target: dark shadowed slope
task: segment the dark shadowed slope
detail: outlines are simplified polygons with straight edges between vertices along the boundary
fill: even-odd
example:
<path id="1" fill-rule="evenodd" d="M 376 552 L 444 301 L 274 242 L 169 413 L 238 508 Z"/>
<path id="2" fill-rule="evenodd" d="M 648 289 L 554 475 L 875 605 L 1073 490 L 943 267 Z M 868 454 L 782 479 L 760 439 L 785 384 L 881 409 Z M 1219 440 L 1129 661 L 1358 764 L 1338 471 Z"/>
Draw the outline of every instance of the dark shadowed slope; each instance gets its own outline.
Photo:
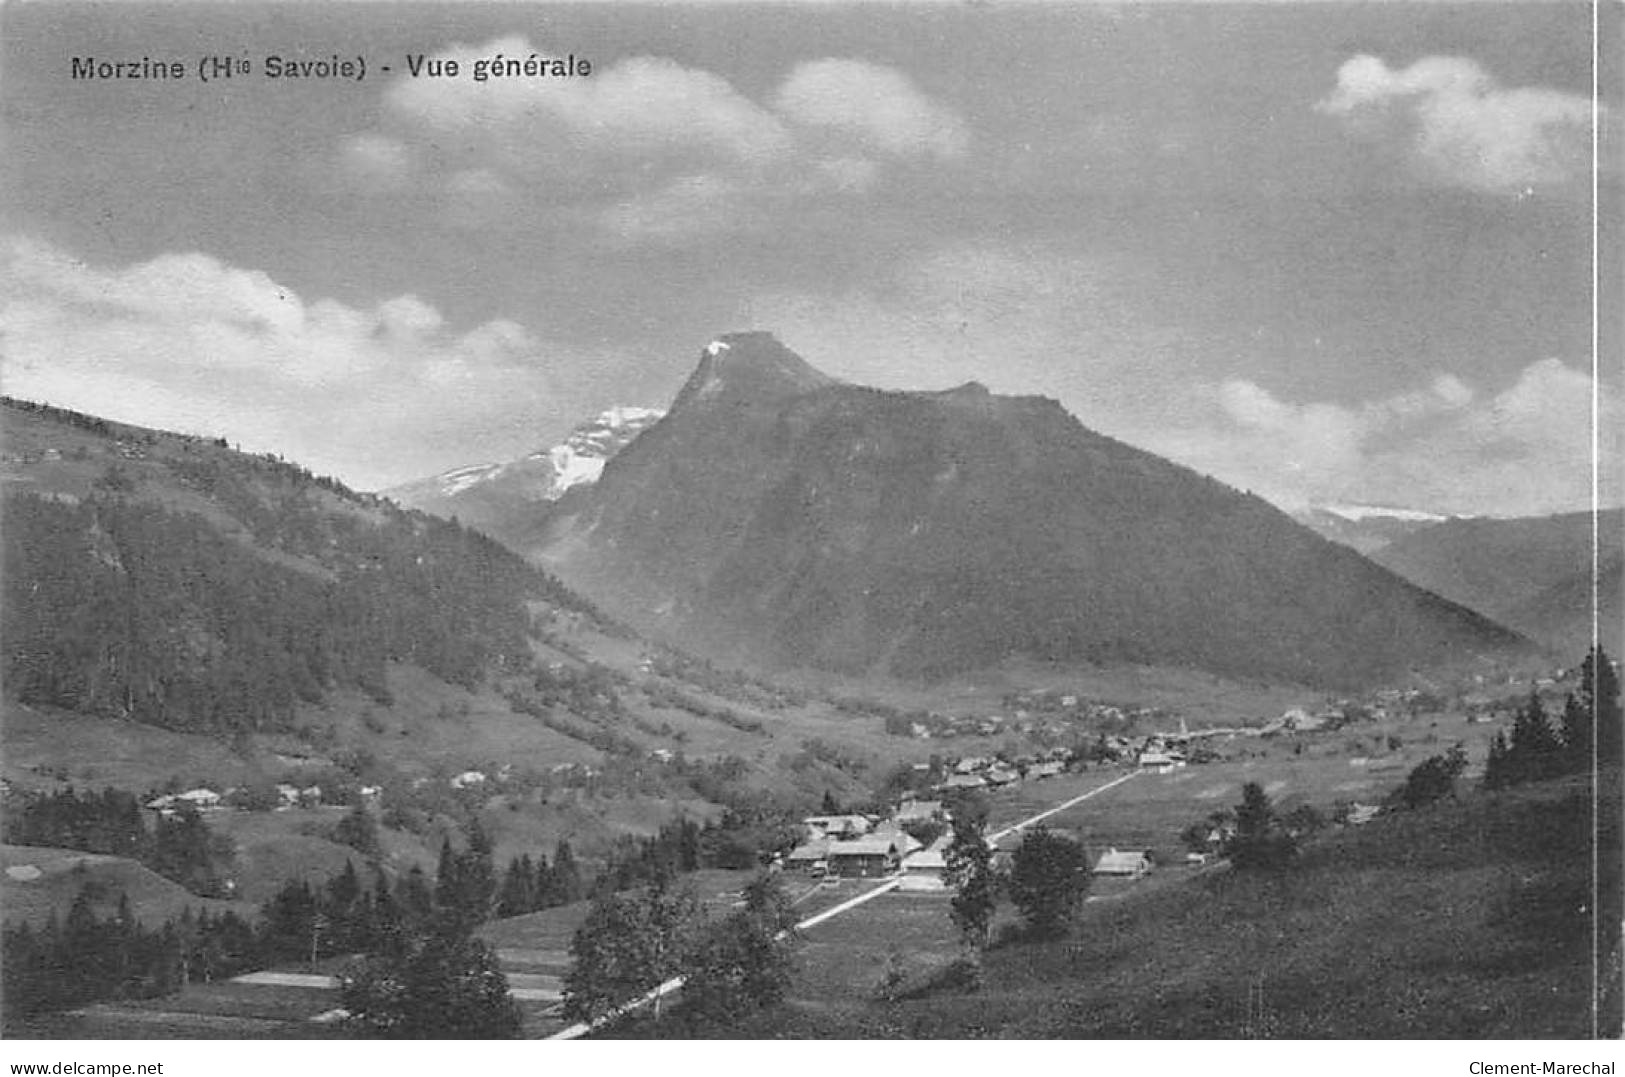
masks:
<path id="1" fill-rule="evenodd" d="M 408 662 L 453 685 L 476 686 L 491 671 L 529 663 L 532 626 L 554 610 L 592 616 L 591 608 L 538 570 L 485 536 L 347 489 L 273 457 L 233 452 L 221 442 L 112 423 L 92 416 L 7 399 L 3 403 L 0 478 L 4 515 L 4 679 L 8 696 L 26 703 L 222 736 L 292 727 L 297 706 L 319 702 L 335 689 L 356 689 L 387 698 L 386 668 Z"/>
<path id="2" fill-rule="evenodd" d="M 1372 556 L 1378 562 L 1423 587 L 1513 627 L 1559 652 L 1584 652 L 1591 640 L 1591 609 L 1593 588 L 1600 601 L 1604 645 L 1617 654 L 1621 633 L 1621 563 L 1625 558 L 1625 509 L 1604 510 L 1595 518 L 1599 572 L 1593 576 L 1593 514 L 1575 513 L 1526 518 L 1451 520 L 1404 537 Z"/>
<path id="3" fill-rule="evenodd" d="M 1051 399 L 997 397 L 975 383 L 945 392 L 888 392 L 835 382 L 764 334 L 735 334 L 712 343 L 666 417 L 609 462 L 598 484 L 562 498 L 529 547 L 573 583 L 642 627 L 713 651 L 846 670 L 883 669 L 906 676 L 939 676 L 1020 655 L 1056 661 L 1120 661 L 1193 666 L 1233 675 L 1344 684 L 1519 646 L 1515 634 L 1404 582 L 1350 550 L 1320 538 L 1258 499 L 1084 428 Z"/>

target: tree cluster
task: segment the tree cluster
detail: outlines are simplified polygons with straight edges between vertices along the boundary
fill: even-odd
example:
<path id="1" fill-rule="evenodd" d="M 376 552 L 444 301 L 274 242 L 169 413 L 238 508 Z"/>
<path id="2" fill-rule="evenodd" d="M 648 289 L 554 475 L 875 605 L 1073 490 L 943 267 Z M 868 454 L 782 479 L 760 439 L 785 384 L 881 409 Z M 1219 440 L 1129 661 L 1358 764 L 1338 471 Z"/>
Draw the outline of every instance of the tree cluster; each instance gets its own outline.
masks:
<path id="1" fill-rule="evenodd" d="M 1611 661 L 1601 647 L 1594 647 L 1582 663 L 1580 689 L 1567 697 L 1559 724 L 1554 726 L 1537 692 L 1532 691 L 1526 705 L 1515 715 L 1510 736 L 1498 731 L 1490 749 L 1484 777 L 1484 787 L 1494 790 L 1569 773 L 1589 773 L 1595 765 L 1620 766 L 1625 730 L 1621 712 L 1618 675 Z"/>
<path id="2" fill-rule="evenodd" d="M 54 916 L 38 931 L 26 924 L 5 927 L 0 958 L 3 962 L 3 1011 L 9 1019 L 103 1000 L 145 998 L 170 994 L 191 982 L 227 977 L 256 966 L 259 953 L 255 930 L 235 914 L 193 913 L 190 908 L 155 930 L 146 929 L 133 917 L 127 898 L 121 894 L 115 914 L 98 918 L 88 887 L 78 894 L 63 923 Z"/>
<path id="3" fill-rule="evenodd" d="M 143 858 L 150 848 L 151 837 L 144 821 L 141 802 L 133 793 L 109 787 L 98 792 L 78 792 L 71 786 L 61 791 L 34 795 L 8 791 L 4 804 L 3 827 L 4 840 L 7 844 L 69 848 L 99 854 Z"/>
<path id="4" fill-rule="evenodd" d="M 528 853 L 512 859 L 503 875 L 497 898 L 497 917 L 510 917 L 572 903 L 581 899 L 586 889 L 571 846 L 567 840 L 561 840 L 556 847 L 552 863 L 542 853 L 533 858 Z"/>
<path id="5" fill-rule="evenodd" d="M 1296 840 L 1276 813 L 1270 799 L 1258 783 L 1249 782 L 1244 785 L 1241 802 L 1235 809 L 1233 831 L 1220 849 L 1237 871 L 1254 870 L 1277 870 L 1289 863 L 1296 854 Z"/>
<path id="6" fill-rule="evenodd" d="M 462 851 L 445 842 L 435 879 L 415 867 L 395 884 L 376 867 L 365 884 L 353 861 L 322 885 L 291 879 L 264 906 L 252 926 L 233 914 L 186 913 L 155 931 L 144 930 L 134 919 L 121 894 L 116 916 L 98 919 L 89 888 L 80 893 L 63 926 L 53 917 L 44 929 L 7 926 L 4 939 L 4 999 L 8 1013 L 24 1014 L 102 999 L 148 997 L 171 993 L 188 984 L 278 963 L 312 964 L 324 958 L 357 953 L 367 955 L 346 977 L 347 1004 L 365 1034 L 476 1037 L 512 1034 L 517 1020 L 492 955 L 470 933 L 493 910 L 515 913 L 496 900 L 489 845 L 476 827 Z M 542 908 L 579 899 L 583 886 L 568 842 L 560 842 L 550 866 L 545 857 L 516 859 L 510 866 L 510 880 L 518 870 L 534 870 L 533 907 Z M 193 833 L 185 817 L 173 825 L 173 834 Z M 166 822 L 161 824 L 155 848 L 165 850 Z"/>
<path id="7" fill-rule="evenodd" d="M 127 791 L 110 788 L 97 792 L 79 792 L 70 787 L 50 794 L 11 793 L 5 803 L 4 838 L 9 844 L 60 847 L 101 854 L 129 857 L 196 894 L 209 897 L 228 897 L 230 880 L 236 851 L 229 838 L 211 831 L 197 811 L 185 804 L 172 814 L 158 817 L 149 831 L 139 797 Z"/>
<path id="8" fill-rule="evenodd" d="M 469 933 L 465 925 L 442 916 L 406 931 L 346 970 L 341 978 L 341 996 L 351 1029 L 377 1038 L 462 1039 L 510 1039 L 519 1032 L 520 1015 L 492 948 Z"/>
<path id="9" fill-rule="evenodd" d="M 1444 754 L 1431 756 L 1410 771 L 1404 784 L 1392 794 L 1390 802 L 1408 809 L 1419 808 L 1453 795 L 1456 781 L 1466 771 L 1467 759 L 1462 746 L 1457 744 Z"/>
<path id="10" fill-rule="evenodd" d="M 664 824 L 655 835 L 648 837 L 622 836 L 610 847 L 604 868 L 593 882 L 594 893 L 621 891 L 671 879 L 680 874 L 710 868 L 737 870 L 758 867 L 769 853 L 792 846 L 798 832 L 791 814 L 780 808 L 760 805 L 753 807 L 728 807 L 720 819 L 701 824 L 683 817 Z"/>
<path id="11" fill-rule="evenodd" d="M 1077 842 L 1040 826 L 1026 834 L 1015 852 L 1007 886 L 1011 899 L 1020 911 L 1029 934 L 1037 938 L 1053 938 L 1066 934 L 1089 888 L 1091 879 L 1086 851 Z"/>
<path id="12" fill-rule="evenodd" d="M 794 944 L 791 909 L 776 878 L 763 873 L 744 889 L 742 908 L 718 919 L 707 916 L 689 891 L 672 888 L 664 879 L 633 892 L 600 894 L 571 944 L 573 963 L 565 984 L 565 1014 L 574 1020 L 591 1022 L 649 994 L 670 981 L 682 977 L 682 995 L 676 1011 L 682 1019 L 701 1027 L 728 1026 L 758 1009 L 781 1002 L 790 982 Z"/>

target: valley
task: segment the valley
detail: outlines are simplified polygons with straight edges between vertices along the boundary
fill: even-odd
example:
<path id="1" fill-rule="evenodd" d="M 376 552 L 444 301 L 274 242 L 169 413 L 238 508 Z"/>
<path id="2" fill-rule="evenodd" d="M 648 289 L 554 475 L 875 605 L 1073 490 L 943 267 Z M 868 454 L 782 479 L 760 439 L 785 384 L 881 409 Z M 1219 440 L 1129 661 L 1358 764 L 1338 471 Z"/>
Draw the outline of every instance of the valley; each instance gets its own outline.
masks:
<path id="1" fill-rule="evenodd" d="M 1191 827 L 1229 811 L 1254 784 L 1282 819 L 1306 820 L 1305 857 L 1375 825 L 1414 770 L 1459 750 L 1462 786 L 1485 782 L 1499 736 L 1535 696 L 1556 717 L 1584 678 L 1551 652 L 1309 533 L 1269 507 L 1084 430 L 1048 401 L 997 399 L 975 385 L 945 394 L 884 394 L 836 383 L 760 333 L 714 341 L 669 411 L 616 409 L 523 466 L 465 469 L 404 492 L 449 520 L 211 441 L 8 400 L 0 474 L 6 510 L 5 899 L 13 958 L 31 969 L 65 939 L 121 929 L 149 971 L 109 986 L 88 970 L 43 1010 L 13 994 L 8 1035 L 293 1038 L 357 1035 L 340 1002 L 363 954 L 388 954 L 397 915 L 416 932 L 454 911 L 506 984 L 515 1035 L 564 1033 L 579 934 L 601 903 L 674 882 L 700 923 L 725 924 L 765 864 L 799 919 L 869 893 L 869 880 L 806 873 L 793 859 L 812 812 L 882 820 L 911 798 L 972 796 L 1004 864 L 1035 818 L 1095 859 L 1120 848 L 1146 854 L 1149 876 L 1095 880 L 1078 928 L 1223 888 L 1229 862 L 1192 851 Z M 895 889 L 806 927 L 779 1012 L 790 1034 L 944 1034 L 963 950 L 947 911 L 950 896 Z M 710 1036 L 674 1001 L 677 1026 L 634 1011 L 603 1033 Z M 1003 954 L 1028 947 L 1006 911 L 977 974 L 1004 991 Z M 89 796 L 104 789 L 143 806 L 113 846 Z M 473 490 L 501 545 L 466 524 Z M 1035 1027 L 1014 1011 L 961 1032 Z M 881 997 L 884 1016 L 853 1018 L 850 999 Z M 1200 1034 L 1231 1035 L 1253 1018 L 1226 1017 Z M 1316 1036 L 1348 1026 L 1293 1026 Z"/>

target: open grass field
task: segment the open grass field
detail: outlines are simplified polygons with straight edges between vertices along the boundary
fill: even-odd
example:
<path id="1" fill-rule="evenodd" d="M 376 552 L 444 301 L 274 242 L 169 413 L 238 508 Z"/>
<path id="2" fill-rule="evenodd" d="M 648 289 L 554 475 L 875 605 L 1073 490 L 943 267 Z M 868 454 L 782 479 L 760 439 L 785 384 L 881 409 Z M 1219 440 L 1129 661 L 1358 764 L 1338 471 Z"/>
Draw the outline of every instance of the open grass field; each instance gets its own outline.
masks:
<path id="1" fill-rule="evenodd" d="M 346 862 L 353 862 L 363 878 L 371 877 L 365 858 L 355 850 L 303 831 L 308 828 L 330 827 L 342 817 L 346 809 L 329 808 L 276 812 L 223 811 L 210 813 L 209 826 L 232 839 L 237 850 L 234 872 L 239 897 L 256 905 L 267 901 L 290 880 L 304 880 L 318 886 L 343 871 Z"/>
<path id="2" fill-rule="evenodd" d="M 929 684 L 900 681 L 873 675 L 850 677 L 818 671 L 796 670 L 776 674 L 786 682 L 813 692 L 872 700 L 907 710 L 924 709 L 950 714 L 1010 714 L 1002 702 L 1008 693 L 1044 691 L 1075 694 L 1084 699 L 1160 708 L 1172 715 L 1175 727 L 1182 715 L 1193 728 L 1251 723 L 1275 716 L 1294 706 L 1314 707 L 1326 697 L 1324 691 L 1298 686 L 1240 682 L 1193 670 L 1127 665 L 1068 667 L 1022 660 Z M 949 744 L 973 743 L 980 738 L 957 738 Z"/>
<path id="3" fill-rule="evenodd" d="M 1168 774 L 1145 772 L 1108 793 L 1047 819 L 1050 829 L 1067 831 L 1095 852 L 1111 847 L 1152 850 L 1161 863 L 1181 859 L 1186 851 L 1178 839 L 1182 829 L 1215 811 L 1236 806 L 1244 783 L 1257 782 L 1282 812 L 1306 803 L 1327 814 L 1339 803 L 1378 804 L 1420 762 L 1461 741 L 1470 759 L 1470 773 L 1480 770 L 1494 727 L 1454 720 L 1352 726 L 1337 732 L 1320 732 L 1269 738 L 1238 738 L 1215 745 L 1228 759 L 1185 767 Z M 1123 764 L 1016 784 L 990 795 L 989 830 L 996 831 L 1134 769 Z M 1400 747 L 1389 749 L 1388 736 L 1400 737 Z M 1013 848 L 1020 838 L 1012 835 L 1001 847 Z"/>
<path id="4" fill-rule="evenodd" d="M 814 1008 L 826 1000 L 854 1001 L 878 996 L 887 973 L 894 969 L 917 984 L 958 954 L 957 936 L 949 918 L 949 893 L 902 893 L 894 891 L 803 932 L 797 954 L 797 968 L 791 999 Z M 854 888 L 853 894 L 876 884 L 870 882 Z"/>
<path id="5" fill-rule="evenodd" d="M 256 768 L 215 739 L 199 735 L 177 733 L 142 724 L 90 717 L 55 708 L 37 707 L 9 700 L 3 704 L 4 774 L 6 780 L 21 789 L 57 789 L 67 782 L 82 790 L 111 786 L 140 793 L 173 779 L 186 789 L 207 780 L 234 783 L 254 777 Z"/>
<path id="6" fill-rule="evenodd" d="M 270 986 L 229 981 L 190 985 L 175 995 L 161 998 L 99 1003 L 68 1012 L 42 1016 L 18 1031 L 19 1038 L 152 1039 L 294 1039 L 330 1037 L 341 1033 L 332 1023 L 314 1020 L 339 1005 L 335 990 Z"/>
<path id="7" fill-rule="evenodd" d="M 0 845 L 0 895 L 6 921 L 42 926 L 54 912 L 61 921 L 82 889 L 89 889 L 97 916 L 106 918 L 117 912 L 120 894 L 127 894 L 136 917 L 149 927 L 156 928 L 166 920 L 179 916 L 186 907 L 218 913 L 230 910 L 244 916 L 253 916 L 255 907 L 242 901 L 221 901 L 198 897 L 131 859 L 56 848 Z"/>
<path id="8" fill-rule="evenodd" d="M 335 982 L 352 959 L 334 956 L 311 966 L 299 964 L 228 980 L 191 985 L 171 997 L 92 1004 L 67 1013 L 45 1015 L 15 1030 L 16 1038 L 153 1039 L 297 1039 L 345 1036 L 343 1028 L 329 1017 L 342 1001 Z M 521 1013 L 521 1035 L 528 1038 L 544 1037 L 564 1027 L 556 1012 L 569 962 L 567 943 L 589 906 L 584 903 L 489 925 L 479 933 L 495 950 Z M 708 885 L 732 880 L 708 879 Z"/>

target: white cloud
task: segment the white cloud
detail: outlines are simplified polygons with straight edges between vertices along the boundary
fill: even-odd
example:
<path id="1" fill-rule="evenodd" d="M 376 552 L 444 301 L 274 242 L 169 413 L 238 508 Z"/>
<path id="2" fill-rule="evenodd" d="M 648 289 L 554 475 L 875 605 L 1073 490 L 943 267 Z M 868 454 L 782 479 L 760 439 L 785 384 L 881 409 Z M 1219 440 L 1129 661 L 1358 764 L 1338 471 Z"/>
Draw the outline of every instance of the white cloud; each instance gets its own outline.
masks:
<path id="1" fill-rule="evenodd" d="M 341 170 L 352 182 L 366 191 L 395 191 L 405 188 L 415 168 L 414 154 L 411 149 L 398 139 L 374 132 L 366 132 L 346 140 L 341 149 Z"/>
<path id="2" fill-rule="evenodd" d="M 457 61 L 457 78 L 397 76 L 386 91 L 380 128 L 349 138 L 340 151 L 341 172 L 368 192 L 402 190 L 406 181 L 439 193 L 451 221 L 470 228 L 513 223 L 529 211 L 538 220 L 588 222 L 616 243 L 663 242 L 760 226 L 800 200 L 865 195 L 905 159 L 943 161 L 966 152 L 968 129 L 952 111 L 929 99 L 899 71 L 859 61 L 825 60 L 795 68 L 767 105 L 754 102 L 717 74 L 651 56 L 630 57 L 583 78 L 469 77 L 480 60 L 550 55 L 519 36 L 507 36 L 476 47 L 457 43 L 433 55 L 433 62 Z"/>
<path id="3" fill-rule="evenodd" d="M 954 113 L 930 100 L 900 71 L 858 60 L 825 59 L 797 65 L 774 97 L 777 110 L 804 126 L 827 128 L 852 135 L 875 149 L 900 157 L 928 156 L 946 159 L 963 155 L 969 139 L 963 123 Z"/>
<path id="4" fill-rule="evenodd" d="M 658 190 L 631 196 L 604 209 L 599 217 L 600 224 L 608 232 L 622 240 L 634 243 L 667 241 L 680 242 L 698 234 L 719 233 L 748 226 L 750 222 L 748 193 L 741 184 L 724 175 L 702 173 L 679 176 Z"/>
<path id="5" fill-rule="evenodd" d="M 227 435 L 255 450 L 276 451 L 365 487 L 416 477 L 442 464 L 446 447 L 425 439 L 426 431 L 447 432 L 464 441 L 510 422 L 531 425 L 551 410 L 552 389 L 539 361 L 543 346 L 526 328 L 502 319 L 456 332 L 434 306 L 404 294 L 364 308 L 325 299 L 306 300 L 263 273 L 234 268 L 202 253 L 168 254 L 120 270 L 92 267 L 40 242 L 12 238 L 0 245 L 0 336 L 6 392 L 140 423 Z"/>
<path id="6" fill-rule="evenodd" d="M 835 189 L 844 192 L 863 192 L 874 186 L 879 177 L 880 167 L 873 161 L 851 155 L 818 161 L 815 165 L 819 175 Z"/>
<path id="7" fill-rule="evenodd" d="M 1339 501 L 1389 504 L 1465 514 L 1523 515 L 1577 509 L 1590 504 L 1592 378 L 1554 358 L 1529 364 L 1514 383 L 1492 396 L 1480 396 L 1454 375 L 1439 375 L 1427 388 L 1353 405 L 1324 402 L 1292 403 L 1247 380 L 1231 380 L 1196 392 L 1209 403 L 1191 413 L 1194 421 L 1151 432 L 1144 443 L 1150 448 L 1289 507 Z M 1599 394 L 1605 500 L 1619 499 L 1618 461 L 1625 457 L 1625 413 L 1616 391 L 1605 386 Z"/>
<path id="8" fill-rule="evenodd" d="M 1401 70 L 1390 69 L 1381 58 L 1363 54 L 1348 59 L 1339 70 L 1336 89 L 1315 108 L 1344 122 L 1356 133 L 1377 140 L 1398 140 L 1414 168 L 1434 182 L 1505 194 L 1523 194 L 1532 189 L 1561 186 L 1589 173 L 1593 106 L 1587 98 L 1547 88 L 1505 88 L 1471 59 L 1429 56 Z"/>
<path id="9" fill-rule="evenodd" d="M 594 169 L 615 158 L 698 155 L 728 162 L 767 162 L 785 151 L 791 141 L 780 120 L 736 92 L 723 78 L 660 58 L 634 57 L 586 77 L 560 78 L 499 77 L 476 82 L 469 74 L 480 60 L 551 55 L 512 35 L 477 47 L 457 44 L 435 54 L 432 60 L 457 62 L 461 68 L 458 78 L 398 77 L 385 96 L 386 109 L 409 129 L 421 129 L 463 140 L 494 161 L 525 172 Z"/>

